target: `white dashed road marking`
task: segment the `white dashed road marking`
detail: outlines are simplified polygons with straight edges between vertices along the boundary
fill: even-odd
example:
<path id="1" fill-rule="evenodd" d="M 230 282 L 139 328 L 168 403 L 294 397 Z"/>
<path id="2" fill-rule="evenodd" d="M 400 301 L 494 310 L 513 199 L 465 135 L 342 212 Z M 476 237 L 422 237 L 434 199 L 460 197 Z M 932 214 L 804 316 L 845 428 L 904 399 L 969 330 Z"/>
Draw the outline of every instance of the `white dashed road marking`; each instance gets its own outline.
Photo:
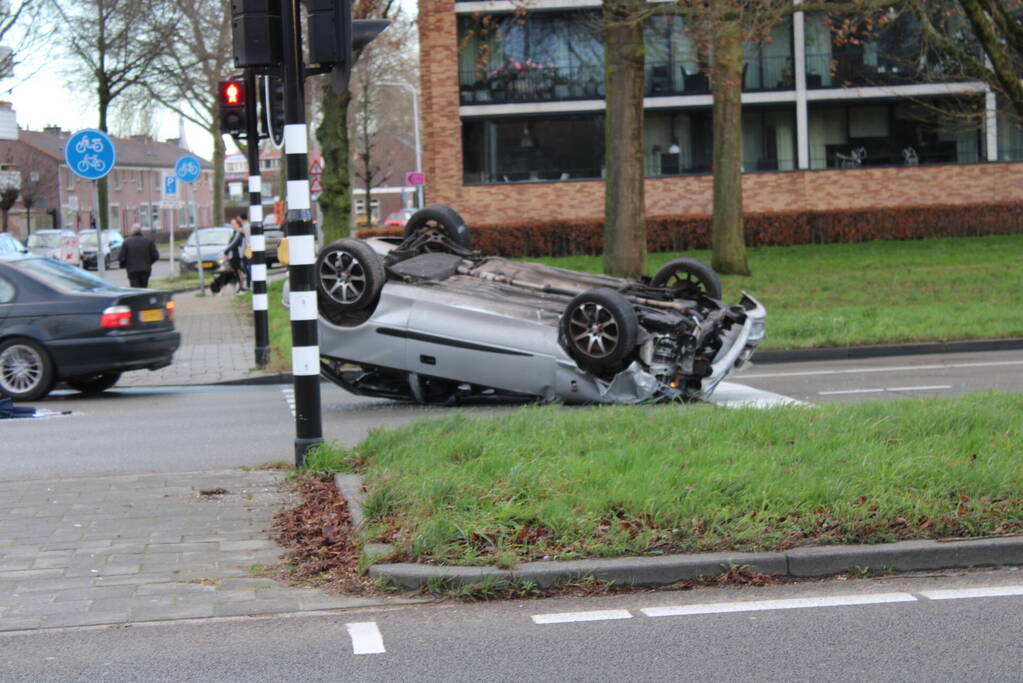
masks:
<path id="1" fill-rule="evenodd" d="M 920 591 L 920 595 L 931 600 L 943 600 L 973 598 L 1016 596 L 1023 595 L 1023 586 L 1000 586 L 998 587 L 983 587 L 973 588 Z"/>
<path id="2" fill-rule="evenodd" d="M 359 622 L 355 623 L 347 623 L 346 628 L 351 638 L 353 647 L 353 654 L 357 655 L 368 654 L 380 654 L 386 652 L 383 642 L 381 634 L 377 626 L 376 622 Z"/>
<path id="3" fill-rule="evenodd" d="M 859 368 L 828 370 L 767 373 L 757 373 L 743 374 L 742 379 L 780 378 L 792 377 L 838 375 L 847 375 L 851 374 L 905 371 L 928 371 L 946 369 L 1010 366 L 1016 366 L 1023 365 L 1023 360 L 1019 361 L 976 362 L 968 363 L 938 363 L 904 366 Z"/>
<path id="4" fill-rule="evenodd" d="M 818 392 L 818 395 L 830 395 L 853 394 L 872 393 L 895 392 L 918 391 L 939 390 L 950 389 L 952 385 L 930 385 L 928 386 L 898 387 L 878 388 L 870 388 L 846 390 L 840 390 L 824 391 Z"/>
<path id="5" fill-rule="evenodd" d="M 294 388 L 290 387 L 288 388 L 283 388 L 282 391 L 284 395 L 284 398 L 288 405 L 291 413 L 292 417 L 296 417 L 295 406 Z"/>
<path id="6" fill-rule="evenodd" d="M 537 624 L 548 624 L 578 622 L 624 619 L 628 619 L 632 617 L 631 613 L 626 610 L 597 610 L 593 611 L 543 614 L 532 616 L 533 621 Z"/>
<path id="7" fill-rule="evenodd" d="M 915 597 L 907 593 L 885 593 L 870 595 L 850 595 L 771 600 L 716 603 L 642 608 L 641 612 L 650 617 L 695 615 L 810 608 L 880 604 L 918 601 Z"/>

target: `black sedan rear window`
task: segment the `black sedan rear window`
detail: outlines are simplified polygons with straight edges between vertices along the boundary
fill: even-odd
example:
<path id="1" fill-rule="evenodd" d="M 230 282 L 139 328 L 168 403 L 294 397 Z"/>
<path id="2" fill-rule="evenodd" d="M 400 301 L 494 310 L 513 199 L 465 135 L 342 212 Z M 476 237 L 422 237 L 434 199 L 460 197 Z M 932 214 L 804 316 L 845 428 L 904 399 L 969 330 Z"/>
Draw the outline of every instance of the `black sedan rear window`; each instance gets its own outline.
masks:
<path id="1" fill-rule="evenodd" d="M 8 262 L 14 267 L 19 269 L 52 286 L 69 291 L 78 291 L 104 289 L 116 289 L 116 286 L 79 268 L 49 259 L 22 259 Z"/>

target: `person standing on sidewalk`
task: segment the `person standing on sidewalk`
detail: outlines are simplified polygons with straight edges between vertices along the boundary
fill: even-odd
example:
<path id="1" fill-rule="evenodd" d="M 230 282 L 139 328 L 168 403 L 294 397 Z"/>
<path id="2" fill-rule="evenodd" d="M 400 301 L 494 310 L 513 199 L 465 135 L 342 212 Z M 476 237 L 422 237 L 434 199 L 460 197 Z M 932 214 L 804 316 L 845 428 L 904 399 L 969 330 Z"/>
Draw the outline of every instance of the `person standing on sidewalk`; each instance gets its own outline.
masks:
<path id="1" fill-rule="evenodd" d="M 119 255 L 119 263 L 122 269 L 126 269 L 130 286 L 144 288 L 148 287 L 149 279 L 151 275 L 152 266 L 159 258 L 159 253 L 154 241 L 143 235 L 140 229 L 135 229 L 129 237 L 122 244 Z"/>
<path id="2" fill-rule="evenodd" d="M 242 259 L 244 255 L 244 251 L 245 235 L 242 228 L 241 220 L 236 216 L 231 222 L 234 232 L 224 252 L 229 262 L 231 268 L 236 278 L 238 285 L 237 294 L 241 294 L 248 290 L 246 288 L 245 272 L 242 266 Z"/>

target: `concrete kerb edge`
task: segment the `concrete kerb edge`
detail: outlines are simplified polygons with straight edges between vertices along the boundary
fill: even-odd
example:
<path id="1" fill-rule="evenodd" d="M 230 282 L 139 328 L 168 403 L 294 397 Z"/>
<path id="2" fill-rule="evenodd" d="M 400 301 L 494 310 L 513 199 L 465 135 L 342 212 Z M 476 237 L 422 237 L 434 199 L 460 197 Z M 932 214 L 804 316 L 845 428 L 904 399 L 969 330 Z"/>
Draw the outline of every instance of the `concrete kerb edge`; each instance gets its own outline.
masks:
<path id="1" fill-rule="evenodd" d="M 915 540 L 881 544 L 807 547 L 788 551 L 755 553 L 729 552 L 522 563 L 513 568 L 444 566 L 409 563 L 374 563 L 369 566 L 369 576 L 375 580 L 385 580 L 405 589 L 419 589 L 432 582 L 461 587 L 487 581 L 528 581 L 543 589 L 573 580 L 593 578 L 621 585 L 664 586 L 701 577 L 721 574 L 733 566 L 742 566 L 758 572 L 800 578 L 818 578 L 854 571 L 890 571 L 897 572 L 1023 565 L 1023 536 L 953 541 Z M 348 503 L 353 522 L 361 534 L 365 523 L 361 477 L 347 474 L 335 476 L 335 484 Z M 390 545 L 366 543 L 363 552 L 365 560 L 387 556 L 391 551 Z"/>
<path id="2" fill-rule="evenodd" d="M 753 363 L 760 365 L 793 362 L 858 359 L 946 353 L 965 353 L 1023 349 L 1023 338 L 997 339 L 910 343 L 899 344 L 776 350 L 770 349 L 757 351 L 753 357 Z"/>

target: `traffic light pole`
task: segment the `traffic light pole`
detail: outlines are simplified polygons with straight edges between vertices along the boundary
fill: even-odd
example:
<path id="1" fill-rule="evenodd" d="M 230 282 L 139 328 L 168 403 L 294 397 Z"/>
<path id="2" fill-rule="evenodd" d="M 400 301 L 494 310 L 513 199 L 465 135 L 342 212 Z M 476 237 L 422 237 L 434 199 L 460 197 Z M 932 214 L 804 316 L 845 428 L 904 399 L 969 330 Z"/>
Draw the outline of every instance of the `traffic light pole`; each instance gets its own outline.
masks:
<path id="1" fill-rule="evenodd" d="M 255 360 L 257 367 L 264 368 L 269 362 L 268 305 L 266 273 L 266 249 L 263 225 L 263 212 L 261 194 L 261 177 L 259 165 L 259 132 L 258 127 L 256 75 L 254 69 L 246 68 L 245 75 L 246 122 L 247 155 L 249 174 L 248 186 L 249 196 L 250 245 L 252 250 L 251 277 L 252 303 L 255 333 Z"/>
<path id="2" fill-rule="evenodd" d="M 320 369 L 317 324 L 318 315 L 315 279 L 315 243 L 308 175 L 308 136 L 305 118 L 300 6 L 299 0 L 281 0 L 282 52 L 282 75 L 284 95 L 284 143 L 287 185 L 286 231 L 289 249 L 290 314 L 292 337 L 292 370 L 294 385 L 296 426 L 295 464 L 298 468 L 304 465 L 306 453 L 322 441 L 321 406 L 319 380 Z"/>

